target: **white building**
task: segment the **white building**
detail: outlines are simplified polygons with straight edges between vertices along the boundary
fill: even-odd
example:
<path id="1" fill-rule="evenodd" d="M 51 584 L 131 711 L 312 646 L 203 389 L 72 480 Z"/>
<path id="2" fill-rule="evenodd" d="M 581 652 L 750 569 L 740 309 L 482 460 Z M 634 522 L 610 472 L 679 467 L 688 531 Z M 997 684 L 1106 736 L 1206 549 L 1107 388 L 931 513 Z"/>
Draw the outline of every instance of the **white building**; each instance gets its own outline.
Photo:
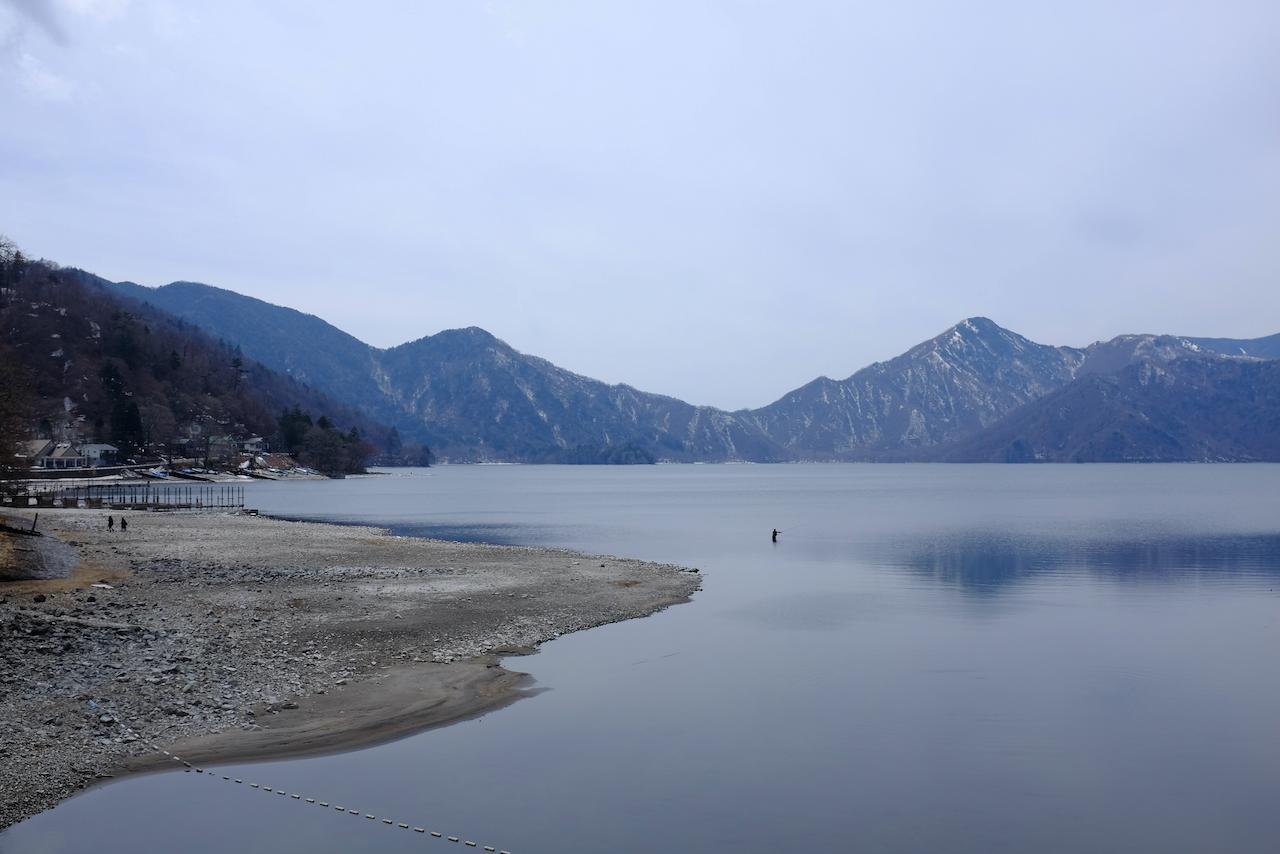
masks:
<path id="1" fill-rule="evenodd" d="M 80 444 L 79 449 L 80 454 L 89 459 L 91 465 L 99 465 L 107 461 L 112 461 L 119 452 L 117 447 L 109 444 L 99 443 Z"/>

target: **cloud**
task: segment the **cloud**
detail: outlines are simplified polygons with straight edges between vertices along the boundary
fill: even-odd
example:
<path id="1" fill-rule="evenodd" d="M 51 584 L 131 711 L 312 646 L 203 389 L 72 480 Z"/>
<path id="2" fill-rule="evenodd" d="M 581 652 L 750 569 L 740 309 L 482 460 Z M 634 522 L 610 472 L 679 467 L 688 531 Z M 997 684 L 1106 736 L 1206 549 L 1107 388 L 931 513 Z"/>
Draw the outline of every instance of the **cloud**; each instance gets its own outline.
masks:
<path id="1" fill-rule="evenodd" d="M 56 44 L 65 45 L 69 43 L 69 37 L 66 30 L 54 9 L 53 4 L 42 0 L 0 0 L 0 6 L 7 6 L 18 14 L 19 20 L 33 24 Z"/>
<path id="2" fill-rule="evenodd" d="M 50 71 L 43 66 L 36 57 L 24 52 L 19 56 L 18 63 L 22 88 L 31 97 L 37 100 L 49 102 L 63 102 L 71 99 L 74 90 L 71 82 Z"/>
<path id="3" fill-rule="evenodd" d="M 93 18 L 99 21 L 109 21 L 123 16 L 130 5 L 130 0 L 61 0 L 63 5 L 78 15 Z"/>

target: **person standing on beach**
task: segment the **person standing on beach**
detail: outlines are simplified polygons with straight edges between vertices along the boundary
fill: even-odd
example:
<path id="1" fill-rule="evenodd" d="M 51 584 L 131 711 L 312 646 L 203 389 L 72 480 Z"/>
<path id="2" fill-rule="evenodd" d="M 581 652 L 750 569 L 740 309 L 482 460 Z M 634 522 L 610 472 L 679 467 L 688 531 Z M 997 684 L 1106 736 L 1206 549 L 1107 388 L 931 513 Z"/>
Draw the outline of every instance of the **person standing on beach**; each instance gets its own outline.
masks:
<path id="1" fill-rule="evenodd" d="M 113 516 L 108 515 L 107 526 L 109 531 L 114 531 L 114 520 Z"/>
<path id="2" fill-rule="evenodd" d="M 126 519 L 122 515 L 120 522 L 120 529 L 122 533 L 127 532 L 127 523 Z"/>

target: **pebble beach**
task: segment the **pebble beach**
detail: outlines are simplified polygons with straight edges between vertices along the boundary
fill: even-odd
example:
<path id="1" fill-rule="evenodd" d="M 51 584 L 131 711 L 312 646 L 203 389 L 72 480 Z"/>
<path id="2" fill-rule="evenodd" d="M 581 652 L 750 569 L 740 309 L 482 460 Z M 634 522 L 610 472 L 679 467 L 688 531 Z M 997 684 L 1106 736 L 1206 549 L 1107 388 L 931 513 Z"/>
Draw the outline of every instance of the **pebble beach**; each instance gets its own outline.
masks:
<path id="1" fill-rule="evenodd" d="M 7 724 L 0 736 L 0 828 L 48 808 L 77 791 L 116 776 L 164 767 L 165 759 L 148 742 L 196 761 L 269 758 L 354 748 L 469 717 L 520 698 L 530 679 L 501 665 L 502 657 L 531 653 L 539 643 L 566 633 L 648 614 L 688 599 L 700 586 L 697 571 L 666 565 L 556 550 L 455 543 L 393 536 L 379 528 L 286 521 L 248 515 L 180 512 L 132 514 L 127 533 L 107 529 L 105 511 L 57 510 L 40 513 L 42 537 L 8 537 L 6 580 L 0 583 L 0 712 Z M 9 523 L 30 525 L 30 517 L 18 513 Z"/>

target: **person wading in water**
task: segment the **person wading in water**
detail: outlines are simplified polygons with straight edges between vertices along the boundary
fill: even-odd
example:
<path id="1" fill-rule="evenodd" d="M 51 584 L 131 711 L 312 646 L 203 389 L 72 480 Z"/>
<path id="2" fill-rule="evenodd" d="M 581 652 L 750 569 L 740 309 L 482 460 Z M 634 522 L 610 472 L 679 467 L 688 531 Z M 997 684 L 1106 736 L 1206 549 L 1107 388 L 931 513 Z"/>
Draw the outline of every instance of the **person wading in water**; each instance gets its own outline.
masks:
<path id="1" fill-rule="evenodd" d="M 779 534 L 780 533 L 778 529 L 774 528 L 772 531 L 772 542 L 777 543 Z"/>

